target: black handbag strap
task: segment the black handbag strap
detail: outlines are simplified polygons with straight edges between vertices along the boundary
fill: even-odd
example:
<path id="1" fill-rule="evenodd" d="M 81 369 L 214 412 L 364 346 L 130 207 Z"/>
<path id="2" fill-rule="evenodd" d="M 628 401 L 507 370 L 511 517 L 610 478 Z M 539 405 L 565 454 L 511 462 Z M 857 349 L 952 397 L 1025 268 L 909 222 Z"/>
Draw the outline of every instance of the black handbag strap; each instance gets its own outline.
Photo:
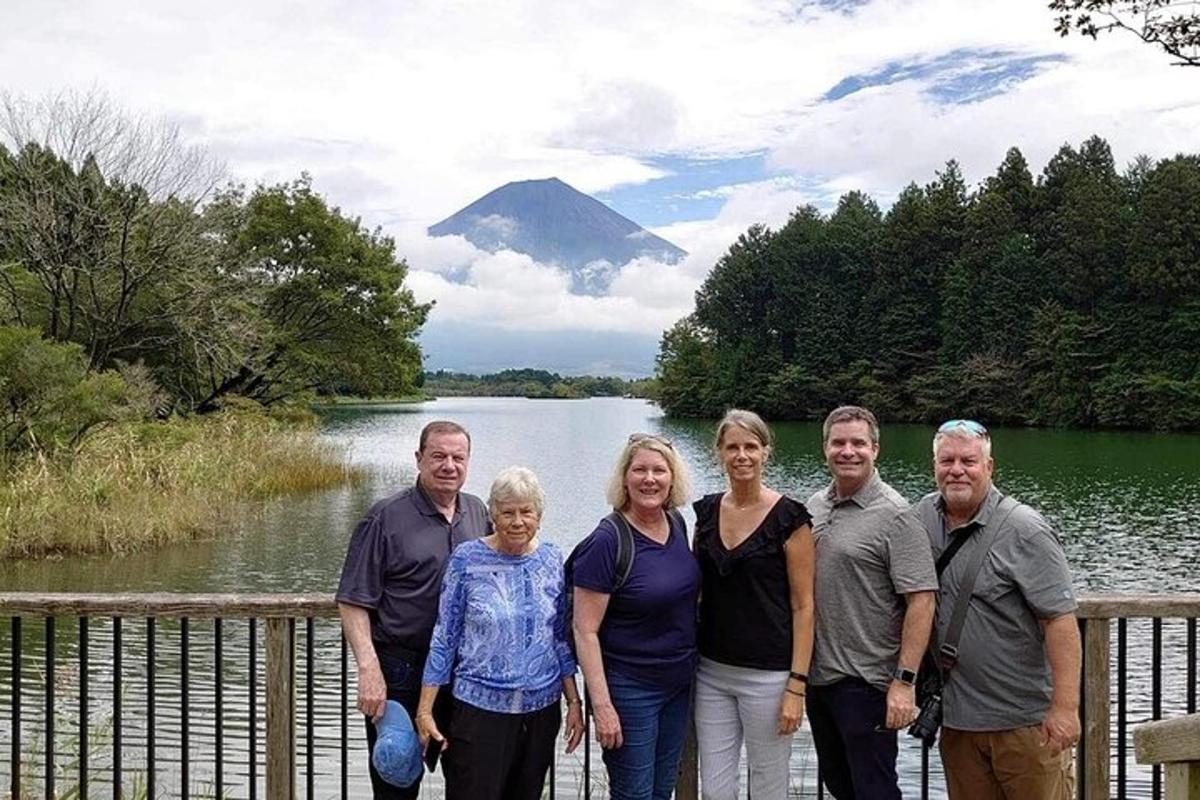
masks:
<path id="1" fill-rule="evenodd" d="M 943 675 L 952 669 L 957 660 L 959 643 L 976 580 L 998 534 L 1007 520 L 1019 505 L 1017 501 L 1004 496 L 996 507 L 996 514 L 1007 504 L 1007 511 L 996 525 L 989 524 L 985 526 L 984 537 L 973 553 L 972 558 L 964 572 L 946 634 L 938 649 L 938 659 Z M 939 557 L 939 567 L 943 570 L 954 554 L 949 553 L 949 559 L 944 552 L 945 565 Z M 968 537 L 964 536 L 953 544 L 960 545 Z"/>

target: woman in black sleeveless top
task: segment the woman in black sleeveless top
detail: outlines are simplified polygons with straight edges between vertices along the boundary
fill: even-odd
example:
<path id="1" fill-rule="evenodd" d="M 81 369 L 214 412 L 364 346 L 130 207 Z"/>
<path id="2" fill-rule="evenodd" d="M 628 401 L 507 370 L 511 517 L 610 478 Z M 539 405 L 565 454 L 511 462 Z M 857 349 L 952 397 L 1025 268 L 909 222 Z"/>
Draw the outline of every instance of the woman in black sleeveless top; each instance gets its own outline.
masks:
<path id="1" fill-rule="evenodd" d="M 703 797 L 713 800 L 734 800 L 738 795 L 740 746 L 745 742 L 749 769 L 750 794 L 757 800 L 782 800 L 787 794 L 791 739 L 803 718 L 807 673 L 813 641 L 813 546 L 809 515 L 804 505 L 762 484 L 763 469 L 771 449 L 771 431 L 756 413 L 731 409 L 717 427 L 716 450 L 729 482 L 729 491 L 706 496 L 694 504 L 697 518 L 694 546 L 702 574 L 699 632 L 700 664 L 696 680 L 696 715 Z"/>

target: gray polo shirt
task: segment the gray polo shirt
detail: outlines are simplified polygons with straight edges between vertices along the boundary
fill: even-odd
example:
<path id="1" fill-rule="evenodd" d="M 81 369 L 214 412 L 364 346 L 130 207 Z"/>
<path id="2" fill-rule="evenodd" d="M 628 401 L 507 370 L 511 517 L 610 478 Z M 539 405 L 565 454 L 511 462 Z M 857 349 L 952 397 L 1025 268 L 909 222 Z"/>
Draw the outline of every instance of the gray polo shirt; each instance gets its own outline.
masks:
<path id="1" fill-rule="evenodd" d="M 487 534 L 490 525 L 485 505 L 478 497 L 465 493 L 459 493 L 453 518 L 448 522 L 417 484 L 375 504 L 357 526 L 351 538 L 336 595 L 337 601 L 369 609 L 373 642 L 383 646 L 394 645 L 421 652 L 427 651 L 436 619 L 443 568 L 452 548 L 463 542 Z"/>
<path id="2" fill-rule="evenodd" d="M 812 495 L 806 504 L 812 516 L 816 555 L 815 576 L 815 642 L 809 682 L 819 686 L 847 678 L 859 678 L 884 691 L 891 683 L 898 659 L 907 593 L 937 590 L 934 563 L 924 531 L 902 514 L 908 507 L 907 501 L 875 473 L 853 496 L 838 500 L 834 484 Z"/>
<path id="3" fill-rule="evenodd" d="M 924 497 L 910 512 L 927 531 L 936 558 L 957 535 L 970 536 L 942 574 L 935 637 L 939 644 L 945 636 L 963 577 L 989 524 L 1003 524 L 978 575 L 958 646 L 959 656 L 944 690 L 944 724 L 949 728 L 973 731 L 1008 730 L 1042 723 L 1053 691 L 1040 621 L 1075 611 L 1077 606 L 1063 548 L 1045 518 L 1023 503 L 1010 513 L 996 508 L 1003 496 L 993 485 L 975 517 L 961 528 L 946 531 L 942 497 L 936 492 Z"/>

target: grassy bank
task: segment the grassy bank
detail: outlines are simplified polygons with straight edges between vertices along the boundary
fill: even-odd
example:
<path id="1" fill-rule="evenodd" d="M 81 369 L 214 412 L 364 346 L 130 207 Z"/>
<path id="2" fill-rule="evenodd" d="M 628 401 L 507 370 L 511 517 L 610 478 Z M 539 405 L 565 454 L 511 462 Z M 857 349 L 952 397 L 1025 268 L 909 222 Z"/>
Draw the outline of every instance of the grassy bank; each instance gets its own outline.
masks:
<path id="1" fill-rule="evenodd" d="M 247 511 L 244 502 L 357 482 L 364 474 L 349 467 L 343 451 L 320 439 L 309 417 L 287 419 L 258 412 L 235 411 L 184 420 L 118 425 L 91 435 L 72 461 L 30 459 L 11 466 L 0 477 L 0 558 L 9 559 L 74 553 L 121 552 L 216 535 Z"/>

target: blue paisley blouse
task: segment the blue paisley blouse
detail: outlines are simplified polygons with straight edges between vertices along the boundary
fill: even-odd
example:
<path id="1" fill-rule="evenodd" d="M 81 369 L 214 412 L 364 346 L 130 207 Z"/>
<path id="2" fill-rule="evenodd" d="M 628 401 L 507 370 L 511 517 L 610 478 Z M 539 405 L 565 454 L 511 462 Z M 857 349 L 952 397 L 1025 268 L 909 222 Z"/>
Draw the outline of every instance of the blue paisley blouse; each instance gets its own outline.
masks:
<path id="1" fill-rule="evenodd" d="M 448 560 L 442 584 L 437 621 L 423 675 L 423 684 L 442 686 L 453 681 L 453 696 L 480 709 L 503 713 L 526 713 L 554 704 L 560 699 L 562 678 L 575 674 L 576 664 L 567 643 L 563 559 L 557 547 L 542 541 L 531 554 L 516 556 L 499 553 L 479 539 L 456 546 Z"/>

